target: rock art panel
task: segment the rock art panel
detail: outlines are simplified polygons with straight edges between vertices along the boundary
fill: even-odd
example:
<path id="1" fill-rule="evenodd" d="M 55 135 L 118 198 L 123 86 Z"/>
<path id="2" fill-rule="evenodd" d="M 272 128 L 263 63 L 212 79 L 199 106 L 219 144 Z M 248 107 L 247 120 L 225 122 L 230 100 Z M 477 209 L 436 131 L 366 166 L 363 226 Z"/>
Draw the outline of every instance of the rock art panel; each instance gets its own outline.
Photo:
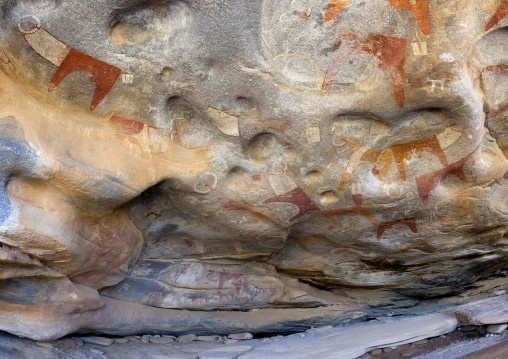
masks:
<path id="1" fill-rule="evenodd" d="M 468 180 L 465 176 L 463 168 L 467 160 L 473 155 L 474 151 L 462 159 L 452 164 L 447 166 L 440 170 L 418 177 L 415 179 L 422 202 L 426 205 L 428 204 L 429 193 L 437 187 L 441 179 L 448 174 L 454 175 L 464 182 L 468 182 Z"/>
<path id="2" fill-rule="evenodd" d="M 73 49 L 70 49 L 68 54 L 59 66 L 52 79 L 48 87 L 49 92 L 53 91 L 64 78 L 73 71 L 81 70 L 86 71 L 92 74 L 92 81 L 96 83 L 96 89 L 90 106 L 90 110 L 93 111 L 111 89 L 122 71 L 120 69 L 102 62 Z"/>
<path id="3" fill-rule="evenodd" d="M 296 331 L 319 325 L 347 323 L 385 315 L 413 314 L 438 302 L 468 302 L 467 290 L 488 291 L 487 280 L 508 267 L 508 57 L 507 2 L 376 0 L 187 1 L 123 0 L 88 2 L 69 0 L 41 2 L 9 1 L 0 9 L 0 330 L 41 340 L 57 338 L 81 330 L 115 335 L 154 332 L 169 334 Z M 464 18 L 456 9 L 471 9 Z"/>
<path id="4" fill-rule="evenodd" d="M 502 0 L 499 6 L 499 7 L 489 21 L 485 27 L 484 31 L 488 31 L 494 27 L 495 26 L 508 15 L 508 1 L 504 0 Z"/>
<path id="5" fill-rule="evenodd" d="M 236 264 L 220 265 L 190 262 L 173 262 L 148 260 L 138 262 L 134 267 L 129 277 L 115 286 L 102 290 L 102 294 L 112 298 L 127 300 L 132 300 L 130 293 L 137 292 L 136 302 L 161 308 L 210 310 L 221 308 L 230 310 L 235 309 L 274 307 L 286 305 L 298 307 L 314 307 L 328 304 L 327 300 L 319 295 L 319 290 L 316 297 L 305 291 L 306 287 L 293 280 L 284 281 L 284 278 L 279 279 L 275 269 L 268 266 L 258 265 L 252 265 L 244 266 Z M 189 276 L 196 279 L 193 283 L 189 283 Z"/>
<path id="6" fill-rule="evenodd" d="M 406 49 L 406 39 L 394 37 L 389 37 L 382 35 L 369 33 L 351 32 L 338 35 L 333 51 L 334 57 L 327 69 L 321 88 L 321 94 L 325 95 L 329 88 L 333 79 L 338 73 L 341 63 L 348 60 L 351 56 L 362 53 L 370 54 L 377 57 L 381 62 L 380 68 L 388 71 L 392 79 L 396 101 L 399 107 L 404 107 L 404 65 Z"/>
<path id="7" fill-rule="evenodd" d="M 337 15 L 341 13 L 344 9 L 351 1 L 352 0 L 330 0 L 330 1 L 323 17 L 325 21 L 329 22 L 330 21 L 334 19 Z"/>
<path id="8" fill-rule="evenodd" d="M 427 0 L 388 0 L 394 9 L 406 9 L 412 12 L 423 34 L 428 35 L 430 34 L 429 16 Z M 328 22 L 332 20 L 345 9 L 351 0 L 331 0 L 324 14 L 324 20 Z M 496 13 L 497 17 L 501 16 Z"/>
<path id="9" fill-rule="evenodd" d="M 105 63 L 67 46 L 41 27 L 40 22 L 35 16 L 27 19 L 23 19 L 19 26 L 20 31 L 24 33 L 24 37 L 30 47 L 42 57 L 58 67 L 50 82 L 48 89 L 49 92 L 53 91 L 64 78 L 68 76 L 71 72 L 80 70 L 89 72 L 92 76 L 91 81 L 96 83 L 96 87 L 89 110 L 93 111 L 111 89 L 115 83 L 121 72 L 119 68 Z"/>
<path id="10" fill-rule="evenodd" d="M 418 232 L 416 222 L 416 218 L 414 217 L 410 217 L 412 218 L 408 218 L 390 221 L 384 222 L 379 224 L 377 232 L 377 239 L 381 241 L 383 234 L 386 230 L 390 229 L 395 225 L 406 225 L 413 233 L 417 233 Z"/>

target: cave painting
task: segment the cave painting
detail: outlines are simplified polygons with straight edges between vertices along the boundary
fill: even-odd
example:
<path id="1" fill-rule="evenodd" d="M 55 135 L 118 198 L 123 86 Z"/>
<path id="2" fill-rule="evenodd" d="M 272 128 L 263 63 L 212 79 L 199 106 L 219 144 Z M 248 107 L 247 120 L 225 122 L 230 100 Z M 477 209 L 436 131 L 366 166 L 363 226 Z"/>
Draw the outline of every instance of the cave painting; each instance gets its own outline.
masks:
<path id="1" fill-rule="evenodd" d="M 380 223 L 378 227 L 377 234 L 377 240 L 380 241 L 385 231 L 391 228 L 395 225 L 405 225 L 414 233 L 418 233 L 416 222 L 416 217 L 411 217 L 409 218 L 399 219 Z"/>
<path id="2" fill-rule="evenodd" d="M 446 168 L 448 162 L 444 150 L 456 143 L 463 134 L 455 130 L 450 126 L 436 134 L 420 139 L 406 143 L 392 145 L 388 151 L 381 152 L 357 145 L 344 138 L 341 139 L 346 145 L 350 147 L 353 151 L 345 171 L 337 188 L 340 191 L 344 189 L 351 175 L 361 162 L 375 163 L 375 167 L 371 171 L 377 176 L 380 182 L 384 182 L 393 159 L 396 163 L 399 174 L 403 181 L 407 181 L 406 172 L 406 164 L 410 160 L 419 152 L 423 151 L 432 153 Z"/>
<path id="3" fill-rule="evenodd" d="M 229 112 L 208 106 L 208 107 L 200 109 L 200 110 L 214 126 L 226 135 L 238 137 L 243 135 L 248 129 L 268 129 L 279 133 L 284 136 L 288 130 L 292 128 L 292 124 L 287 118 L 267 118 L 245 117 L 229 113 Z"/>
<path id="4" fill-rule="evenodd" d="M 463 168 L 468 159 L 475 153 L 478 148 L 478 146 L 475 150 L 460 160 L 441 169 L 415 178 L 416 183 L 420 197 L 424 205 L 428 205 L 429 193 L 436 188 L 440 182 L 442 178 L 449 174 L 455 176 L 467 184 L 468 180 L 463 172 Z"/>
<path id="5" fill-rule="evenodd" d="M 376 170 L 375 174 L 378 174 L 380 181 L 383 181 L 387 175 L 392 159 L 392 155 L 389 151 L 381 152 L 357 145 L 342 137 L 342 141 L 354 151 L 349 160 L 348 164 L 339 184 L 337 188 L 338 191 L 343 190 L 349 180 L 350 177 L 359 164 L 362 162 L 376 163 Z"/>
<path id="6" fill-rule="evenodd" d="M 268 175 L 269 182 L 272 189 L 276 195 L 281 195 L 290 192 L 298 187 L 298 186 L 288 174 L 284 171 L 281 173 L 272 173 Z M 287 166 L 286 164 L 283 165 Z"/>
<path id="7" fill-rule="evenodd" d="M 117 128 L 127 133 L 132 134 L 140 134 L 144 127 L 144 123 L 134 120 L 115 115 L 111 115 L 109 119 L 109 122 L 115 126 Z"/>
<path id="8" fill-rule="evenodd" d="M 303 190 L 302 188 L 298 187 L 289 192 L 282 194 L 278 195 L 263 202 L 264 203 L 287 203 L 295 205 L 298 209 L 298 213 L 285 222 L 285 226 L 286 225 L 314 211 L 321 210 L 309 197 Z"/>
<path id="9" fill-rule="evenodd" d="M 442 310 L 436 303 L 463 303 L 492 295 L 492 278 L 504 289 L 508 284 L 501 272 L 508 267 L 508 137 L 508 56 L 506 0 L 403 1 L 361 0 L 230 1 L 223 7 L 218 1 L 148 0 L 109 2 L 69 0 L 3 1 L 0 20 L 0 330 L 45 342 L 76 332 L 126 336 L 156 333 L 167 335 L 226 335 L 248 331 L 256 335 L 304 330 L 317 324 L 332 325 L 408 313 Z M 53 9 L 43 9 L 35 3 L 54 3 Z M 436 28 L 428 39 L 429 17 Z M 456 8 L 475 8 L 464 16 Z M 475 291 L 466 297 L 457 295 L 473 287 Z M 157 34 L 146 42 L 146 30 Z"/>
<path id="10" fill-rule="evenodd" d="M 493 72 L 505 73 L 508 74 L 508 65 L 494 65 L 490 66 L 487 66 L 485 69 L 486 71 Z"/>
<path id="11" fill-rule="evenodd" d="M 345 229 L 339 221 L 334 217 L 342 215 L 354 214 L 362 216 L 368 220 L 373 226 L 377 226 L 377 222 L 374 215 L 367 205 L 363 204 L 352 207 L 337 209 L 332 210 L 322 211 L 322 215 L 341 229 Z"/>
<path id="12" fill-rule="evenodd" d="M 407 143 L 390 146 L 400 175 L 404 182 L 406 179 L 406 162 L 410 160 L 417 152 L 424 151 L 428 151 L 435 155 L 445 167 L 448 163 L 447 162 L 446 156 L 438 140 L 437 135 L 434 135 Z"/>
<path id="13" fill-rule="evenodd" d="M 150 130 L 151 129 L 160 130 L 172 135 L 178 135 L 178 130 L 174 128 L 169 128 L 157 127 L 149 125 L 145 125 L 143 122 L 136 120 L 123 117 L 115 114 L 111 114 L 108 120 L 115 128 L 127 134 L 136 135 L 141 133 L 145 127 Z"/>
<path id="14" fill-rule="evenodd" d="M 424 35 L 430 35 L 430 27 L 429 20 L 428 7 L 427 0 L 389 0 L 391 6 L 395 9 L 406 9 L 412 12 L 421 30 Z"/>
<path id="15" fill-rule="evenodd" d="M 361 205 L 363 200 L 363 196 L 361 192 L 361 181 L 353 181 L 351 185 L 351 190 L 352 198 L 353 200 L 356 205 Z"/>
<path id="16" fill-rule="evenodd" d="M 242 273 L 232 273 L 226 270 L 217 271 L 215 270 L 209 270 L 206 279 L 208 279 L 212 285 L 215 283 L 217 284 L 218 293 L 221 300 L 227 300 L 231 298 L 241 299 L 244 296 L 248 296 L 244 301 L 253 301 L 257 296 L 262 295 L 269 296 L 275 294 L 276 288 L 261 288 L 253 283 L 249 283 L 249 276 Z M 230 290 L 231 286 L 234 286 L 234 291 Z"/>
<path id="17" fill-rule="evenodd" d="M 90 111 L 94 110 L 104 98 L 114 85 L 121 72 L 119 68 L 96 59 L 72 48 L 57 39 L 52 35 L 41 27 L 38 23 L 34 22 L 28 25 L 32 29 L 25 30 L 24 37 L 26 41 L 35 52 L 45 59 L 58 67 L 49 84 L 48 91 L 52 92 L 65 77 L 71 73 L 79 70 L 86 71 L 92 74 L 91 81 L 95 83 L 96 87 L 90 105 Z"/>
<path id="18" fill-rule="evenodd" d="M 495 13 L 486 25 L 484 31 L 488 31 L 491 29 L 507 16 L 508 16 L 508 0 L 502 0 L 496 12 Z"/>
<path id="19" fill-rule="evenodd" d="M 423 34 L 430 35 L 430 27 L 427 0 L 388 0 L 394 9 L 406 9 L 412 12 Z M 328 22 L 334 19 L 352 0 L 331 0 L 324 14 L 324 20 Z"/>
<path id="20" fill-rule="evenodd" d="M 91 81 L 96 83 L 96 87 L 94 93 L 90 106 L 90 110 L 93 111 L 111 89 L 116 81 L 121 72 L 119 68 L 105 63 L 71 48 L 68 54 L 58 68 L 51 80 L 48 89 L 49 92 L 53 91 L 64 78 L 73 71 L 83 70 L 92 74 Z"/>
<path id="21" fill-rule="evenodd" d="M 268 222 L 278 217 L 278 214 L 259 208 L 255 207 L 251 205 L 234 200 L 229 200 L 217 213 L 210 215 L 206 216 L 206 218 L 216 218 L 231 212 L 237 212 L 245 214 L 251 218 L 246 223 Z"/>
<path id="22" fill-rule="evenodd" d="M 401 109 L 404 105 L 404 66 L 407 41 L 403 38 L 382 35 L 355 31 L 339 35 L 336 40 L 333 52 L 333 58 L 326 71 L 321 90 L 321 95 L 326 95 L 331 85 L 333 80 L 340 70 L 341 65 L 353 55 L 365 53 L 375 56 L 381 61 L 380 68 L 389 72 L 393 83 L 394 91 L 397 104 Z"/>
<path id="23" fill-rule="evenodd" d="M 305 12 L 304 12 L 296 10 L 293 11 L 293 15 L 297 16 L 298 18 L 302 19 L 302 21 L 296 24 L 291 26 L 292 28 L 297 27 L 301 25 L 310 18 L 310 16 L 312 12 L 312 8 L 308 2 L 308 0 L 301 0 L 306 4 L 307 8 Z"/>
<path id="24" fill-rule="evenodd" d="M 325 9 L 324 19 L 327 23 L 328 22 L 332 20 L 344 10 L 344 8 L 353 0 L 330 0 L 330 2 L 326 10 Z"/>

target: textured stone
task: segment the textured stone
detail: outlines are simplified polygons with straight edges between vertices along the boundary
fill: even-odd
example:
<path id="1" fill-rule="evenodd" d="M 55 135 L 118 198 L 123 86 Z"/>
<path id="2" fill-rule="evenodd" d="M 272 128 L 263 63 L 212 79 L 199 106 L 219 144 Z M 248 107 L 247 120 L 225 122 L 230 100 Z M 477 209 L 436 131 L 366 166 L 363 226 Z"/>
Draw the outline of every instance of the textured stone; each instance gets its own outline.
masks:
<path id="1" fill-rule="evenodd" d="M 235 359 L 238 357 L 238 353 L 222 352 L 203 352 L 199 354 L 199 359 Z"/>
<path id="2" fill-rule="evenodd" d="M 197 339 L 197 336 L 193 334 L 188 334 L 186 335 L 185 335 L 178 337 L 177 342 L 182 343 L 189 343 Z"/>
<path id="3" fill-rule="evenodd" d="M 69 338 L 63 338 L 61 339 L 50 343 L 52 344 L 54 348 L 63 349 L 69 349 L 76 348 L 79 344 L 75 341 Z"/>
<path id="4" fill-rule="evenodd" d="M 411 344 L 415 345 L 419 345 L 428 343 L 428 340 L 427 339 L 424 339 L 417 341 Z"/>
<path id="5" fill-rule="evenodd" d="M 228 338 L 234 340 L 248 340 L 253 338 L 253 335 L 250 333 L 236 333 L 228 335 Z"/>
<path id="6" fill-rule="evenodd" d="M 213 336 L 197 336 L 197 339 L 195 339 L 199 341 L 212 342 L 218 342 L 222 340 L 223 339 L 219 336 L 215 336 L 217 335 Z"/>
<path id="7" fill-rule="evenodd" d="M 89 348 L 90 351 L 94 354 L 99 355 L 103 355 L 104 353 L 104 352 L 98 349 L 91 347 L 93 348 Z"/>
<path id="8" fill-rule="evenodd" d="M 225 346 L 227 347 L 222 346 L 211 350 L 212 351 L 222 352 L 235 353 L 245 352 L 251 350 L 252 348 L 252 346 L 246 345 L 237 345 L 235 346 Z"/>
<path id="9" fill-rule="evenodd" d="M 129 342 L 129 339 L 125 338 L 113 338 L 114 344 L 124 344 Z"/>
<path id="10" fill-rule="evenodd" d="M 372 350 L 369 354 L 372 356 L 378 356 L 382 354 L 383 352 L 383 350 L 379 348 Z"/>
<path id="11" fill-rule="evenodd" d="M 343 328 L 336 328 L 328 334 L 310 334 L 297 340 L 283 339 L 278 342 L 265 345 L 240 356 L 239 359 L 284 358 L 305 358 L 314 357 L 326 359 L 336 357 L 339 352 L 341 359 L 356 358 L 365 353 L 375 349 L 393 345 L 399 345 L 413 342 L 453 331 L 457 325 L 456 319 L 447 315 L 436 314 L 432 315 L 404 319 L 395 319 L 384 322 L 374 322 Z"/>
<path id="12" fill-rule="evenodd" d="M 224 346 L 210 350 L 204 351 L 199 353 L 199 359 L 223 359 L 236 358 L 240 355 L 251 350 L 253 348 L 250 346 L 242 345 L 240 346 Z"/>
<path id="13" fill-rule="evenodd" d="M 225 339 L 224 342 L 225 345 L 229 345 L 238 343 L 238 340 L 230 339 Z"/>
<path id="14" fill-rule="evenodd" d="M 316 328 L 312 328 L 306 331 L 308 333 L 325 333 L 333 330 L 333 327 L 328 325 L 326 326 L 324 326 Z"/>
<path id="15" fill-rule="evenodd" d="M 171 344 L 175 342 L 176 341 L 172 338 L 166 337 L 156 338 L 152 337 L 151 339 L 150 337 L 150 343 L 159 344 Z"/>
<path id="16" fill-rule="evenodd" d="M 80 337 L 80 338 L 84 343 L 95 344 L 105 346 L 109 346 L 113 344 L 114 342 L 112 339 L 103 337 L 97 337 L 92 336 L 88 337 Z"/>
<path id="17" fill-rule="evenodd" d="M 175 359 L 198 359 L 198 355 L 192 354 L 178 353 L 180 354 L 173 354 L 173 353 L 168 356 L 168 354 L 152 353 L 148 353 L 146 354 L 149 358 L 154 359 L 170 359 L 168 358 Z"/>
<path id="18" fill-rule="evenodd" d="M 83 346 L 84 343 L 80 338 L 76 337 L 71 337 L 71 339 L 75 341 L 75 342 L 79 347 Z"/>
<path id="19" fill-rule="evenodd" d="M 462 0 L 291 1 L 113 0 L 107 2 L 21 0 L 1 3 L 0 18 L 0 330 L 39 340 L 51 340 L 79 331 L 119 335 L 154 333 L 214 335 L 239 332 L 262 333 L 292 332 L 395 313 L 427 299 L 462 293 L 461 303 L 474 297 L 471 284 L 508 266 L 508 140 L 506 122 L 508 103 L 508 9 L 505 0 L 487 2 Z M 482 317 L 486 325 L 501 319 Z"/>
<path id="20" fill-rule="evenodd" d="M 487 327 L 487 332 L 491 334 L 498 334 L 502 332 L 508 328 L 508 324 L 492 324 Z"/>
<path id="21" fill-rule="evenodd" d="M 450 311 L 450 313 L 456 316 L 461 324 L 468 325 L 479 325 L 507 323 L 508 321 L 508 295 L 502 295 L 472 302 L 458 307 Z"/>

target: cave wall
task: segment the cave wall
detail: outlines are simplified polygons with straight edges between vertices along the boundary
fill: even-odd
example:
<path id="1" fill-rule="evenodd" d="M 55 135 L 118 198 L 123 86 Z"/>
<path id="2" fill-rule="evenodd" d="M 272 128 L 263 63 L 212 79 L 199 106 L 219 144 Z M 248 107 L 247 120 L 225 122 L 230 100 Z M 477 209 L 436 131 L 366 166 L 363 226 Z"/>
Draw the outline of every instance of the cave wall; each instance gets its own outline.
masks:
<path id="1" fill-rule="evenodd" d="M 457 294 L 508 265 L 508 133 L 508 0 L 262 0 L 110 0 L 0 0 L 0 330 L 38 339 L 51 339 L 79 330 L 118 334 L 142 332 L 223 333 L 239 330 L 274 332 L 353 320 L 377 313 L 415 306 L 423 301 Z"/>

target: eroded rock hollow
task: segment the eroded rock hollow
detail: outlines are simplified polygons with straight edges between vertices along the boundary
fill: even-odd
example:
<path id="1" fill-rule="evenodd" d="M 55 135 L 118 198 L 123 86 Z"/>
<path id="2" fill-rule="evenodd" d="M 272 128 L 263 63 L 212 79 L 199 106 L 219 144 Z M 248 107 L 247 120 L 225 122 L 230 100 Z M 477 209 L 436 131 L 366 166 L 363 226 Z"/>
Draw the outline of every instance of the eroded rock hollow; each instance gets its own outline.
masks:
<path id="1" fill-rule="evenodd" d="M 0 0 L 0 330 L 37 339 L 53 339 L 78 330 L 117 334 L 148 332 L 186 333 L 281 332 L 407 310 L 423 301 L 461 293 L 508 264 L 508 126 L 508 0 L 108 0 Z"/>

